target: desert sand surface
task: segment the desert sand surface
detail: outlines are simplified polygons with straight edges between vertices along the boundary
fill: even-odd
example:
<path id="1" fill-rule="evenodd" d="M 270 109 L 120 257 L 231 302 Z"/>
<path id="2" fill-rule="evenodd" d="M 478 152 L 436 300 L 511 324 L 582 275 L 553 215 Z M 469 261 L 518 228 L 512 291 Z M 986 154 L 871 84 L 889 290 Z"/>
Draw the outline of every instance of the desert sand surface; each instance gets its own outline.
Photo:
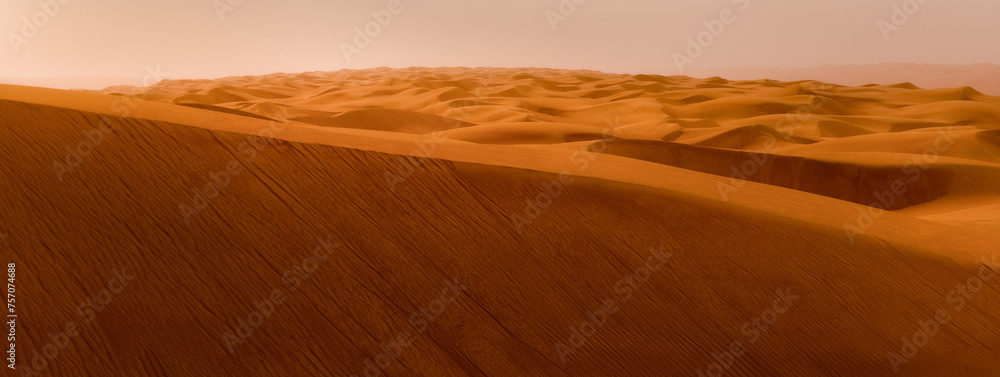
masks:
<path id="1" fill-rule="evenodd" d="M 1000 99 L 968 87 L 921 89 L 909 84 L 851 87 L 808 81 L 704 79 L 529 68 L 383 68 L 197 80 L 164 80 L 149 88 L 115 87 L 100 91 L 71 91 L 0 84 L 0 249 L 18 263 L 22 375 L 91 376 L 179 375 L 456 376 L 999 376 L 1000 372 L 1000 278 L 995 280 L 1000 229 Z"/>

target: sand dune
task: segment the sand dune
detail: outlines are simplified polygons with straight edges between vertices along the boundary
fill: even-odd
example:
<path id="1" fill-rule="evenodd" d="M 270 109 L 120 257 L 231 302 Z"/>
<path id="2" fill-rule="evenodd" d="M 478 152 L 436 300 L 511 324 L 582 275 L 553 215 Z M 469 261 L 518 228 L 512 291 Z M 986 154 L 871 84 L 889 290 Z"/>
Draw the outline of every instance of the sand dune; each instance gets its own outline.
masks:
<path id="1" fill-rule="evenodd" d="M 152 100 L 98 92 L 78 92 L 0 85 L 0 160 L 0 224 L 9 235 L 0 246 L 19 265 L 19 287 L 30 297 L 21 314 L 32 327 L 18 339 L 24 364 L 70 321 L 81 327 L 56 357 L 46 359 L 41 375 L 350 375 L 519 376 L 698 375 L 730 357 L 725 375 L 880 376 L 1000 375 L 1000 290 L 995 279 L 1000 197 L 996 97 L 897 87 L 848 88 L 814 82 L 736 81 L 540 69 L 410 68 L 166 81 L 151 88 Z M 74 306 L 105 288 L 115 269 L 136 276 L 87 322 Z M 950 315 L 905 363 L 893 363 L 889 353 L 899 353 L 940 309 Z M 284 295 L 244 340 L 230 341 L 276 288 Z M 981 285 L 955 307 L 957 287 L 979 277 Z M 900 181 L 887 212 L 871 207 Z M 900 127 L 907 122 L 927 122 L 929 127 Z M 404 332 L 412 345 L 396 344 Z M 746 350 L 731 354 L 734 340 Z"/>
<path id="2" fill-rule="evenodd" d="M 877 204 L 891 211 L 935 200 L 945 195 L 977 195 L 1000 194 L 1000 164 L 973 164 L 957 159 L 939 158 L 935 165 L 921 171 L 919 175 L 913 173 L 918 167 L 905 165 L 911 161 L 895 156 L 869 152 L 857 153 L 782 155 L 730 150 L 667 142 L 628 140 L 619 140 L 602 148 L 604 153 L 640 159 L 702 172 L 789 188 L 866 205 Z M 881 200 L 882 193 L 889 192 L 896 181 L 902 194 L 892 195 L 891 199 Z M 747 160 L 756 166 L 744 172 L 743 165 Z M 882 161 L 876 165 L 870 161 Z"/>
<path id="3" fill-rule="evenodd" d="M 357 128 L 418 134 L 427 134 L 437 131 L 441 131 L 472 126 L 472 124 L 453 119 L 405 110 L 379 109 L 361 109 L 349 111 L 328 117 L 314 116 L 298 117 L 290 118 L 293 120 L 328 127 Z"/>

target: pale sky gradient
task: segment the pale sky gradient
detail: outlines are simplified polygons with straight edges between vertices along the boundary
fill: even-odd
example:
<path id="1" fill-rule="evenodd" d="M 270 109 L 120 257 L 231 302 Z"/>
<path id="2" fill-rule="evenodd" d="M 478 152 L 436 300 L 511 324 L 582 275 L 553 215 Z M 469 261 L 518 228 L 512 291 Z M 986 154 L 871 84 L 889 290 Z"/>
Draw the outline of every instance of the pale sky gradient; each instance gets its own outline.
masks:
<path id="1" fill-rule="evenodd" d="M 429 66 L 527 66 L 592 69 L 620 73 L 688 74 L 709 72 L 716 68 L 898 62 L 959 64 L 984 63 L 1000 64 L 1000 0 L 928 0 L 885 41 L 877 23 L 881 19 L 890 22 L 894 6 L 915 0 L 584 0 L 553 31 L 545 13 L 573 0 L 400 0 L 401 10 L 348 64 L 340 45 L 354 41 L 356 27 L 362 28 L 373 18 L 370 12 L 387 9 L 388 0 L 228 0 L 236 5 L 220 19 L 213 3 L 227 4 L 225 0 L 41 0 L 59 5 L 59 11 L 15 52 L 10 39 L 15 35 L 24 36 L 24 21 L 43 11 L 38 0 L 3 0 L 0 4 L 0 30 L 5 34 L 0 51 L 0 77 L 58 77 L 71 76 L 130 78 L 135 85 L 150 67 L 157 66 L 171 78 L 205 78 L 278 72 L 329 71 L 347 68 Z M 717 20 L 723 9 L 731 9 L 735 18 L 681 73 L 671 55 L 685 52 L 688 40 L 706 29 L 703 22 Z"/>

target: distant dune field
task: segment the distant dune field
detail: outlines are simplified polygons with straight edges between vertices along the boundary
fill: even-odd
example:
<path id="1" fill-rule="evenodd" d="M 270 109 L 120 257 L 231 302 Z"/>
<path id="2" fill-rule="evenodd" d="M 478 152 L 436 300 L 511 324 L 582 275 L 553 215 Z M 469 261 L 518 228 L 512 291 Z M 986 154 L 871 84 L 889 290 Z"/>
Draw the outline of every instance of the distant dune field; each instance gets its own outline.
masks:
<path id="1" fill-rule="evenodd" d="M 0 233 L 0 249 L 18 264 L 21 375 L 96 376 L 179 375 L 288 376 L 1000 376 L 1000 278 L 995 280 L 1000 229 L 1000 99 L 970 88 L 918 89 L 909 85 L 846 87 L 814 81 L 730 80 L 539 69 L 445 68 L 382 69 L 164 81 L 147 88 L 116 87 L 101 91 L 69 91 L 0 84 Z"/>
<path id="2" fill-rule="evenodd" d="M 885 63 L 881 64 L 837 65 L 825 65 L 806 67 L 770 67 L 718 69 L 692 72 L 696 74 L 721 75 L 732 79 L 743 78 L 768 78 L 780 80 L 798 80 L 807 79 L 824 81 L 856 86 L 875 84 L 911 83 L 922 88 L 932 88 L 970 86 L 981 92 L 995 96 L 1000 94 L 1000 65 L 992 64 L 970 64 L 962 65 L 899 63 Z"/>

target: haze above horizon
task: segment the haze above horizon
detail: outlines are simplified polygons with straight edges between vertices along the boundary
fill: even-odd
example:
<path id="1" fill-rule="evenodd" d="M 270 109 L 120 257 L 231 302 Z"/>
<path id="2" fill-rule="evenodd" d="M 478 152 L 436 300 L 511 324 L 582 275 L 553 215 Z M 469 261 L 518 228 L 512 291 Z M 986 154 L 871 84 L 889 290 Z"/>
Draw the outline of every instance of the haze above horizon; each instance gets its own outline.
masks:
<path id="1" fill-rule="evenodd" d="M 1000 45 L 1000 26 L 990 16 L 1000 13 L 1000 3 L 983 0 L 952 2 L 925 0 L 854 0 L 835 2 L 808 0 L 619 1 L 577 0 L 515 0 L 501 3 L 448 0 L 302 1 L 288 3 L 248 0 L 151 0 L 139 3 L 122 0 L 29 0 L 0 3 L 0 27 L 6 38 L 0 50 L 0 78 L 133 77 L 130 85 L 138 85 L 154 71 L 164 78 L 210 78 L 283 72 L 328 71 L 350 68 L 430 66 L 490 66 L 589 69 L 618 73 L 632 73 L 704 75 L 719 70 L 750 67 L 800 67 L 833 64 L 872 64 L 892 62 L 943 64 L 1000 64 L 1000 50 L 987 47 Z"/>

